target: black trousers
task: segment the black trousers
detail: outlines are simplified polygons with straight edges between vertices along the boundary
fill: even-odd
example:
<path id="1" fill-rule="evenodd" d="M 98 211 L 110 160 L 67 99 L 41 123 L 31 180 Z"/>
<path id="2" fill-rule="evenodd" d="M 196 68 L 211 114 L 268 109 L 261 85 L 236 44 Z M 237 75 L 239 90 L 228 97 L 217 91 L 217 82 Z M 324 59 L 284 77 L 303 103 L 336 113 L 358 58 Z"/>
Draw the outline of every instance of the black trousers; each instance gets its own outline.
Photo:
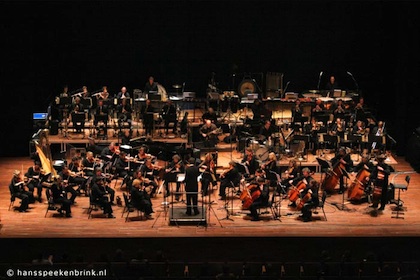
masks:
<path id="1" fill-rule="evenodd" d="M 187 214 L 191 214 L 193 209 L 195 214 L 197 214 L 199 213 L 198 208 L 198 195 L 196 194 L 187 194 L 187 200 L 186 205 L 187 203 L 187 208 L 186 212 Z"/>
<path id="2" fill-rule="evenodd" d="M 54 202 L 62 205 L 62 210 L 63 210 L 67 213 L 65 214 L 70 214 L 71 212 L 71 202 L 70 200 L 63 197 L 61 198 L 54 199 Z"/>

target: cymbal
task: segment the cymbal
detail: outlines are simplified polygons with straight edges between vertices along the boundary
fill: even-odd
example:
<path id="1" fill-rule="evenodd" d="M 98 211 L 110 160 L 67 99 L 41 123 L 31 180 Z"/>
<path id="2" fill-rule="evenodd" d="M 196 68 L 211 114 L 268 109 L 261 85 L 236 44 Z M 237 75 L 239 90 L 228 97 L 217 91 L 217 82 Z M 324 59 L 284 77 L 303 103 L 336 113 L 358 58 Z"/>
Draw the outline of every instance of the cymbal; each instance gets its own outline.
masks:
<path id="1" fill-rule="evenodd" d="M 178 84 L 175 84 L 171 86 L 176 89 L 182 88 L 182 86 Z"/>

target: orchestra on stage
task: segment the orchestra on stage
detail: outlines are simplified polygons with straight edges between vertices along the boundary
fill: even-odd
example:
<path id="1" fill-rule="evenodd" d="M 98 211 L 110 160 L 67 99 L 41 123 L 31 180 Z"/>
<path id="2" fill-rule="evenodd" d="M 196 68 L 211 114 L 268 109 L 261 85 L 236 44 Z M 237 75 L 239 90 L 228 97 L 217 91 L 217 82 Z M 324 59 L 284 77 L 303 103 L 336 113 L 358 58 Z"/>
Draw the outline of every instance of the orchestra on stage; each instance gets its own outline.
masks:
<path id="1" fill-rule="evenodd" d="M 231 199 L 239 198 L 242 204 L 241 210 L 248 211 L 252 221 L 260 220 L 260 209 L 287 200 L 289 209 L 299 212 L 303 221 L 311 221 L 312 211 L 324 203 L 325 196 L 341 195 L 351 203 L 366 203 L 379 211 L 383 210 L 393 197 L 390 193 L 389 175 L 395 170 L 389 165 L 389 139 L 384 121 L 377 120 L 365 103 L 362 96 L 345 96 L 330 84 L 330 90 L 313 92 L 291 98 L 289 94 L 279 94 L 278 98 L 263 98 L 258 94 L 254 94 L 253 83 L 241 85 L 237 96 L 235 92 L 218 92 L 214 86 L 208 88 L 219 97 L 208 100 L 197 127 L 198 140 L 188 143 L 191 147 L 208 151 L 204 156 L 173 149 L 169 158 L 162 159 L 161 152 L 150 149 L 158 124 L 163 128 L 159 133 L 168 137 L 171 131 L 174 138 L 182 135 L 190 139 L 191 130 L 188 112 L 181 116 L 182 109 L 176 99 L 168 97 L 165 89 L 150 76 L 143 92 L 134 99 L 125 86 L 112 98 L 106 86 L 97 91 L 89 92 L 87 86 L 70 93 L 68 87 L 56 98 L 50 115 L 65 125 L 61 127 L 66 138 L 71 123 L 77 133 L 88 135 L 86 153 L 77 155 L 56 166 L 48 152 L 48 131 L 36 142 L 37 148 L 33 157 L 34 163 L 26 172 L 15 170 L 9 188 L 12 198 L 20 200 L 19 212 L 27 212 L 30 204 L 42 202 L 46 198 L 62 214 L 72 218 L 71 209 L 76 203 L 78 196 L 89 196 L 89 203 L 96 204 L 107 218 L 114 218 L 113 211 L 117 202 L 116 189 L 123 190 L 125 202 L 145 213 L 146 219 L 152 219 L 153 207 L 157 201 L 173 195 L 177 204 L 186 191 L 186 215 L 199 215 L 197 205 L 199 196 L 206 197 L 217 192 L 228 213 Z M 217 166 L 217 158 L 220 142 L 235 143 L 237 152 L 243 153 L 243 159 L 231 160 L 226 166 Z M 151 140 L 148 144 L 134 145 L 133 134 L 140 129 L 133 123 L 142 123 L 141 132 Z M 275 101 L 286 103 L 290 111 L 290 118 L 279 118 Z M 108 140 L 110 128 L 114 129 L 116 140 L 112 140 L 106 148 L 100 148 L 94 143 L 97 139 Z M 307 165 L 310 155 L 317 164 Z M 156 101 L 162 102 L 161 109 L 154 107 Z M 90 120 L 92 124 L 88 133 L 84 132 Z M 220 139 L 225 130 L 229 133 L 228 137 Z M 253 113 L 241 116 L 245 110 Z M 239 115 L 240 125 L 236 124 Z M 330 157 L 325 156 L 328 150 Z"/>

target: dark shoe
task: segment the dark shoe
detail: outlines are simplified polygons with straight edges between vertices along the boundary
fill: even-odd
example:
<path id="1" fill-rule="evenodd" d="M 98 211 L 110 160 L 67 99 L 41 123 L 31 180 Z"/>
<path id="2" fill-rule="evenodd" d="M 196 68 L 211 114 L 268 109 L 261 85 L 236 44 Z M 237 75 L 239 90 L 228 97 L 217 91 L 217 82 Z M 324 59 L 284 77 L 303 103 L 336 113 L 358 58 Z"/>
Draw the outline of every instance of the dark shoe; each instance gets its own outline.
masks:
<path id="1" fill-rule="evenodd" d="M 117 205 L 113 202 L 109 203 L 113 206 Z"/>
<path id="2" fill-rule="evenodd" d="M 194 212 L 194 215 L 199 215 L 200 213 L 201 212 L 198 211 Z"/>
<path id="3" fill-rule="evenodd" d="M 374 204 L 368 206 L 371 208 L 377 208 L 377 205 L 372 205 Z"/>
<path id="4" fill-rule="evenodd" d="M 63 214 L 63 210 L 60 208 L 56 210 L 61 214 Z"/>
<path id="5" fill-rule="evenodd" d="M 189 216 L 193 215 L 190 213 L 192 212 L 186 212 L 185 214 Z"/>
<path id="6" fill-rule="evenodd" d="M 108 214 L 107 218 L 114 218 L 116 217 L 111 214 Z"/>
<path id="7" fill-rule="evenodd" d="M 226 200 L 226 196 L 220 196 L 219 200 Z"/>
<path id="8" fill-rule="evenodd" d="M 68 218 L 72 218 L 72 215 L 70 214 L 66 214 L 67 219 Z"/>
<path id="9" fill-rule="evenodd" d="M 169 197 L 170 196 L 170 192 L 166 192 L 164 197 Z"/>
<path id="10" fill-rule="evenodd" d="M 259 221 L 262 220 L 258 217 L 254 217 L 250 220 L 253 221 Z"/>
<path id="11" fill-rule="evenodd" d="M 309 222 L 313 219 L 309 218 L 305 218 L 304 217 L 303 222 Z"/>
<path id="12" fill-rule="evenodd" d="M 344 191 L 340 190 L 339 189 L 338 194 L 343 194 L 343 192 Z"/>
<path id="13" fill-rule="evenodd" d="M 149 220 L 153 220 L 153 217 L 149 214 L 144 216 L 147 218 L 145 219 Z"/>
<path id="14" fill-rule="evenodd" d="M 27 209 L 25 209 L 19 208 L 18 211 L 22 213 L 28 212 L 27 211 Z"/>
<path id="15" fill-rule="evenodd" d="M 297 207 L 296 202 L 293 202 L 288 205 L 290 207 Z"/>
<path id="16" fill-rule="evenodd" d="M 381 206 L 382 207 L 378 208 L 378 211 L 383 211 L 385 208 Z"/>

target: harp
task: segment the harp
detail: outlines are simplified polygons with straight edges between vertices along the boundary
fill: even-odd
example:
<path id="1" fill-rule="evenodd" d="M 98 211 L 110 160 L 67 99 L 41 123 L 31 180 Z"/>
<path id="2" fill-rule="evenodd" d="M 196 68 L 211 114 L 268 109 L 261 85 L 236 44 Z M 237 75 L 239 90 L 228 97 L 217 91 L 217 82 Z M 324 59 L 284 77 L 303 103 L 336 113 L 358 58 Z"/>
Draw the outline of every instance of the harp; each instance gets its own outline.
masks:
<path id="1" fill-rule="evenodd" d="M 48 138 L 49 134 L 49 130 L 48 129 L 44 129 L 39 132 L 39 139 L 34 141 L 37 153 L 38 153 L 41 162 L 42 168 L 44 171 L 46 175 L 53 176 L 57 176 L 57 171 L 54 169 L 53 164 L 51 153 L 50 146 Z"/>

